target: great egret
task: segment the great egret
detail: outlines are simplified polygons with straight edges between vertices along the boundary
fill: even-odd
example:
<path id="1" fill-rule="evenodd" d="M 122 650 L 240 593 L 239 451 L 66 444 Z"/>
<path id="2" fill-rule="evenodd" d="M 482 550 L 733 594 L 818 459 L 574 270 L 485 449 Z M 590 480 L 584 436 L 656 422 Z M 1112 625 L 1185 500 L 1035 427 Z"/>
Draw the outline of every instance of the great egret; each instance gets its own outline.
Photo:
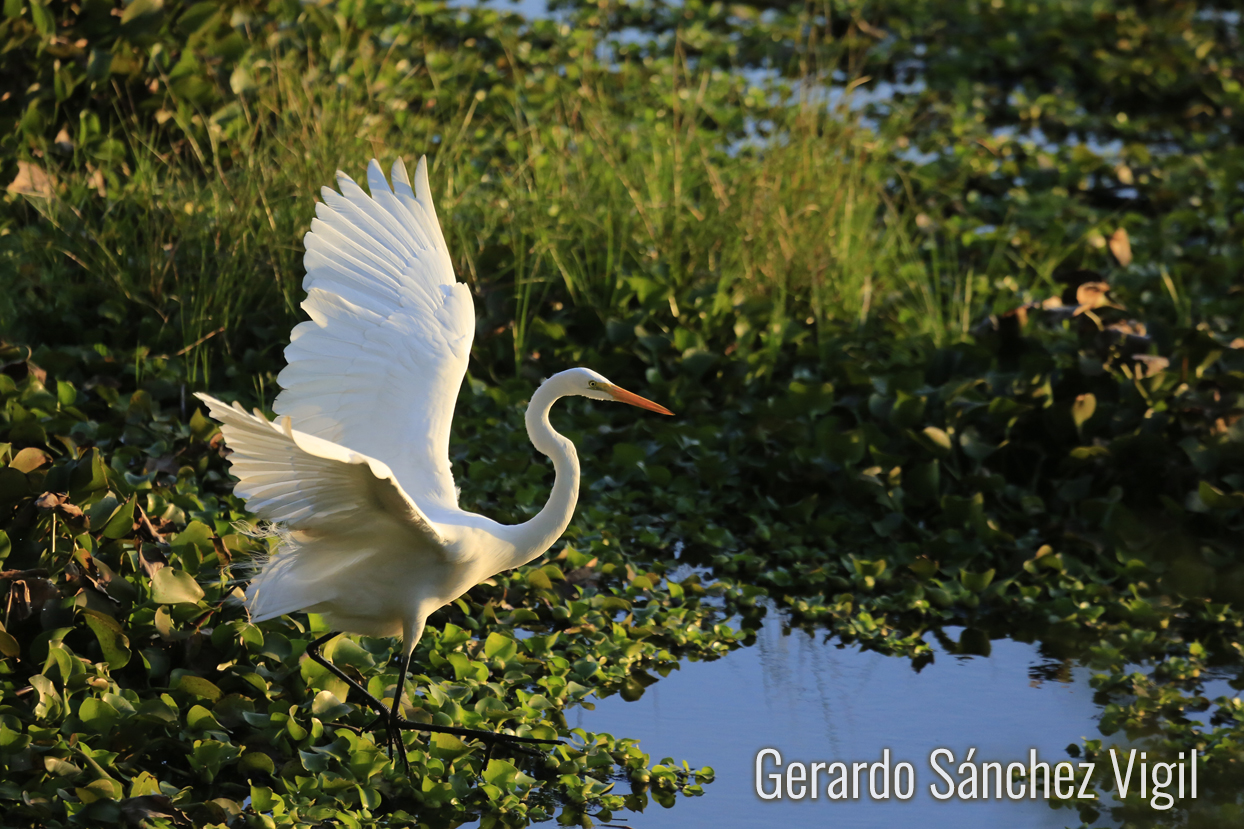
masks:
<path id="1" fill-rule="evenodd" d="M 494 741 L 541 743 L 557 742 L 409 721 L 399 715 L 402 688 L 428 616 L 485 579 L 540 557 L 567 528 L 577 500 L 581 472 L 573 444 L 550 426 L 549 409 L 559 398 L 572 395 L 618 401 L 668 415 L 669 409 L 620 388 L 589 368 L 572 368 L 550 377 L 533 394 L 524 419 L 535 449 L 552 459 L 556 477 L 550 499 L 536 516 L 512 527 L 460 508 L 448 455 L 451 418 L 468 361 L 475 325 L 471 292 L 456 280 L 431 197 L 425 158 L 419 159 L 413 190 L 401 159 L 393 165 L 391 189 L 375 159 L 368 166 L 369 195 L 343 172 L 336 175 L 341 193 L 326 187 L 305 240 L 305 310 L 311 319 L 294 327 L 274 406 L 277 422 L 199 393 L 222 428 L 238 493 L 251 512 L 282 527 L 288 539 L 251 581 L 244 601 L 256 623 L 296 611 L 321 613 L 335 630 L 308 645 L 308 654 L 363 695 L 387 722 L 386 741 L 400 747 L 399 728 L 444 732 Z M 319 647 L 340 632 L 404 638 L 401 671 L 390 708 L 320 655 Z"/>

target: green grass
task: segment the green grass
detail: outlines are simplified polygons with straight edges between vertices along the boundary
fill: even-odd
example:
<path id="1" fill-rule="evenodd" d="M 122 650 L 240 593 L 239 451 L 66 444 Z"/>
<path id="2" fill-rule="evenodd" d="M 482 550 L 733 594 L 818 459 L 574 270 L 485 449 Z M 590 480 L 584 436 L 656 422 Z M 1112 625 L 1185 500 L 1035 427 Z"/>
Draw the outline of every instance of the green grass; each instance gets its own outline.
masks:
<path id="1" fill-rule="evenodd" d="M 924 301 L 901 276 L 902 235 L 885 214 L 885 187 L 893 167 L 874 135 L 855 124 L 849 114 L 782 100 L 755 109 L 773 125 L 767 145 L 735 148 L 729 131 L 713 127 L 740 86 L 739 78 L 715 70 L 691 71 L 677 60 L 656 71 L 641 67 L 583 73 L 573 84 L 545 75 L 537 112 L 523 79 L 512 88 L 436 102 L 437 118 L 406 122 L 383 93 L 327 86 L 290 59 L 267 73 L 267 82 L 240 97 L 233 120 L 196 129 L 178 115 L 158 128 L 135 116 L 124 131 L 125 163 L 99 169 L 82 154 L 62 155 L 49 145 L 40 163 L 60 186 L 52 198 L 25 197 L 27 212 L 40 217 L 9 228 L 0 249 L 11 264 L 1 325 L 18 339 L 29 339 L 48 317 L 71 322 L 67 339 L 103 337 L 195 356 L 193 376 L 205 378 L 218 354 L 233 363 L 271 347 L 298 318 L 301 244 L 320 186 L 331 186 L 336 168 L 360 178 L 373 154 L 387 168 L 394 158 L 429 153 L 438 209 L 459 275 L 473 285 L 491 327 L 504 327 L 516 368 L 530 357 L 533 325 L 553 307 L 570 305 L 604 322 L 633 319 L 637 308 L 652 328 L 685 328 L 691 336 L 680 351 L 732 342 L 742 306 L 766 308 L 757 347 L 781 345 L 785 326 L 863 327 L 896 304 Z M 622 107 L 619 95 L 643 95 Z"/>

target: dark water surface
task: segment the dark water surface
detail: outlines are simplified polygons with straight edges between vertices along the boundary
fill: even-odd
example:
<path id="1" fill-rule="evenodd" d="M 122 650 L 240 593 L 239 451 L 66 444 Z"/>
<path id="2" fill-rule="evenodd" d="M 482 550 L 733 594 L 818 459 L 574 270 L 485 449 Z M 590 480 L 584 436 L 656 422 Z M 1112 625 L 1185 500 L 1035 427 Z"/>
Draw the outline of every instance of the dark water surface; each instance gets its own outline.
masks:
<path id="1" fill-rule="evenodd" d="M 641 829 L 668 827 L 880 827 L 917 825 L 923 829 L 942 827 L 1058 827 L 1081 824 L 1075 811 L 1051 808 L 1044 800 L 995 800 L 979 800 L 934 800 L 928 786 L 947 787 L 930 767 L 929 754 L 944 746 L 955 753 L 952 773 L 974 746 L 974 761 L 1027 761 L 1032 747 L 1045 762 L 1070 760 L 1065 747 L 1099 735 L 1087 668 L 1065 669 L 1062 682 L 1040 679 L 1048 662 L 1033 645 L 1007 640 L 994 641 L 989 658 L 955 656 L 938 647 L 935 662 L 916 674 L 907 660 L 837 646 L 797 630 L 786 636 L 772 613 L 754 645 L 709 663 L 688 663 L 650 687 L 639 701 L 627 702 L 618 696 L 596 701 L 596 710 L 569 714 L 570 724 L 592 731 L 637 738 L 655 762 L 667 756 L 716 769 L 716 780 L 701 798 L 682 798 L 668 811 L 654 802 L 645 813 L 617 815 L 613 821 Z M 892 765 L 906 759 L 915 768 L 916 794 L 909 801 L 873 801 L 862 791 L 860 801 L 829 801 L 823 791 L 819 800 L 762 800 L 755 792 L 755 757 L 766 747 L 778 748 L 785 762 L 878 762 L 884 748 L 890 749 Z"/>

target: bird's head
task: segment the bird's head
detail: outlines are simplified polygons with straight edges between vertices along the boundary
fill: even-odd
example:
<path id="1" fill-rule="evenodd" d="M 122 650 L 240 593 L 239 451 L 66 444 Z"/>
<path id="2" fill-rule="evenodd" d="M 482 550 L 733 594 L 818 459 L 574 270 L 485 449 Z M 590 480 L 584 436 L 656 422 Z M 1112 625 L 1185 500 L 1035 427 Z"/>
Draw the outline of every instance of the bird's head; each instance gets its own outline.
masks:
<path id="1" fill-rule="evenodd" d="M 562 394 L 583 396 L 595 399 L 622 402 L 648 410 L 668 415 L 674 414 L 670 410 L 654 402 L 619 387 L 600 374 L 590 369 L 580 367 L 567 370 L 556 375 Z"/>

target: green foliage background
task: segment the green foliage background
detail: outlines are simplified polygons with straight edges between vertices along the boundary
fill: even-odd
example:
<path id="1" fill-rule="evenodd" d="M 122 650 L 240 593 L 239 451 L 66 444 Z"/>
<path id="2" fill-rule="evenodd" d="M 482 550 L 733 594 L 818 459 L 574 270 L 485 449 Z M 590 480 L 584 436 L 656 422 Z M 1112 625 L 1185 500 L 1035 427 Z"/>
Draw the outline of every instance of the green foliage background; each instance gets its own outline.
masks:
<path id="1" fill-rule="evenodd" d="M 1238 825 L 1240 699 L 1204 697 L 1206 678 L 1240 678 L 1240 606 L 1244 598 L 1244 333 L 1241 329 L 1242 118 L 1239 16 L 1230 4 L 1078 2 L 718 4 L 560 3 L 552 20 L 436 3 L 7 3 L 0 29 L 0 179 L 10 183 L 0 214 L 0 329 L 9 343 L 0 380 L 0 504 L 5 612 L 0 640 L 0 798 L 13 825 L 116 824 L 347 825 L 579 823 L 701 792 L 713 771 L 650 758 L 622 737 L 567 731 L 563 710 L 615 691 L 631 699 L 683 659 L 711 659 L 746 641 L 769 596 L 796 622 L 924 665 L 930 632 L 954 652 L 983 654 L 998 636 L 1040 641 L 1047 654 L 1094 667 L 1103 736 L 1071 749 L 1092 758 L 1123 737 L 1159 756 L 1199 748 L 1206 795 L 1164 814 L 1110 795 L 1077 817 L 1090 826 L 1106 813 L 1131 825 Z M 298 317 L 301 244 L 328 172 L 426 152 L 455 266 L 476 293 L 479 327 L 452 445 L 464 504 L 506 521 L 535 512 L 549 481 L 522 434 L 521 405 L 540 376 L 585 363 L 674 407 L 681 417 L 661 423 L 579 403 L 560 419 L 595 480 L 552 563 L 500 576 L 442 612 L 419 647 L 414 717 L 568 738 L 549 757 L 483 760 L 479 748 L 409 736 L 413 781 L 376 749 L 363 711 L 301 655 L 319 623 L 301 616 L 253 627 L 237 605 L 233 569 L 268 543 L 245 535 L 213 427 L 186 400 L 198 387 L 263 406 L 272 400 L 284 337 Z M 339 639 L 329 652 L 380 696 L 393 693 L 393 642 Z M 669 582 L 674 549 L 705 574 Z"/>

